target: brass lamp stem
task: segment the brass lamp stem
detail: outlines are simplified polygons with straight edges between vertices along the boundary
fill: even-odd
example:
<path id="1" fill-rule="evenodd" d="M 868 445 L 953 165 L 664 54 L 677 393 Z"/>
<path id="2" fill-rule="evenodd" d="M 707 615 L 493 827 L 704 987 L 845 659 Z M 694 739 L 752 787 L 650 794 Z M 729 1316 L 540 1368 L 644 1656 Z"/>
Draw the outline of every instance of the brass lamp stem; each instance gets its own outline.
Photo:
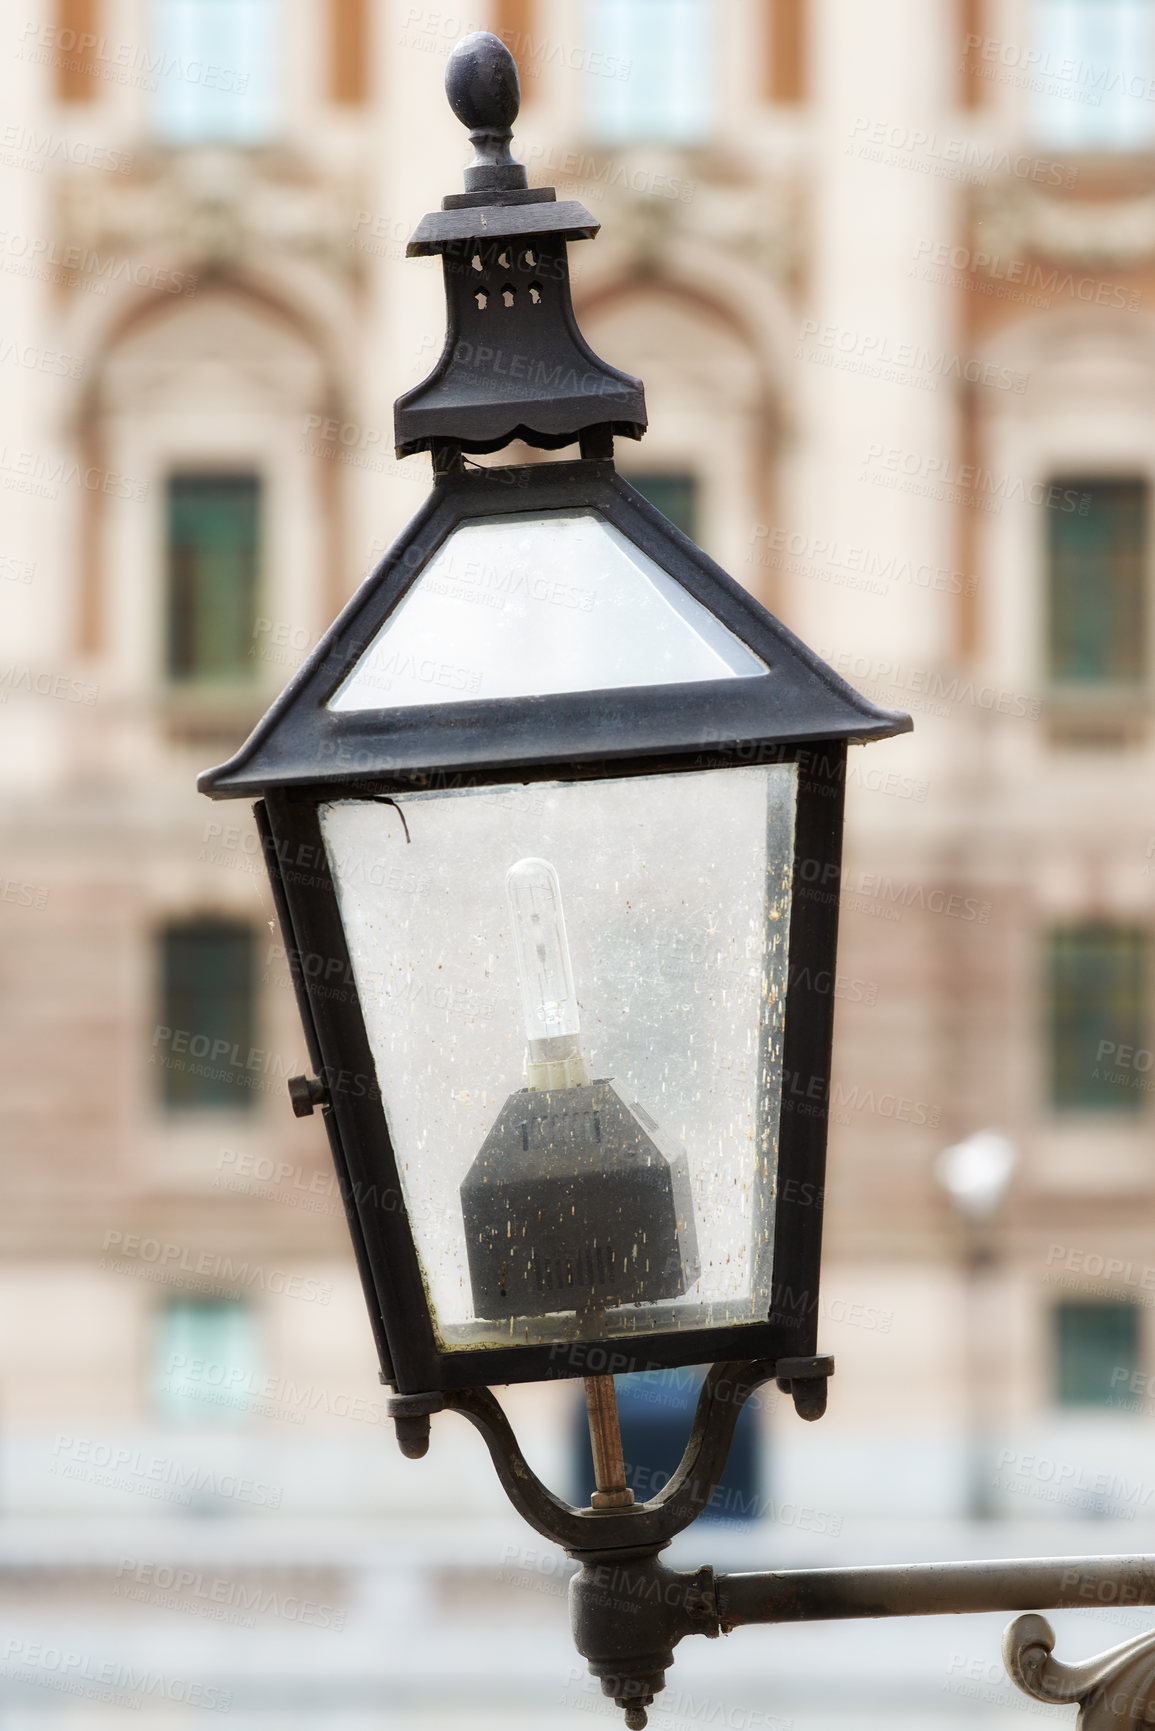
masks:
<path id="1" fill-rule="evenodd" d="M 596 1487 L 591 1499 L 591 1506 L 594 1510 L 621 1508 L 634 1504 L 634 1492 L 627 1488 L 615 1388 L 612 1375 L 584 1377 L 584 1385 Z"/>

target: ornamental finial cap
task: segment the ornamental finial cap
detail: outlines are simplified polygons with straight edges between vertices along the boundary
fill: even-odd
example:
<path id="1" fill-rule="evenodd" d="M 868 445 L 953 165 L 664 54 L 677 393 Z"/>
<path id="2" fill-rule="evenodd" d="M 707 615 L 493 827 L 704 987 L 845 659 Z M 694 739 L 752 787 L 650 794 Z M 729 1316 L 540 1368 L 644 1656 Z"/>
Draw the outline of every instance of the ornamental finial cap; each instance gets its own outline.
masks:
<path id="1" fill-rule="evenodd" d="M 512 158 L 509 147 L 512 136 L 512 125 L 520 109 L 520 85 L 514 56 L 498 36 L 488 32 L 474 32 L 460 39 L 449 57 L 445 79 L 446 92 L 454 114 L 468 128 L 475 151 L 474 161 L 464 170 L 466 191 L 521 190 L 527 186 L 526 167 Z"/>

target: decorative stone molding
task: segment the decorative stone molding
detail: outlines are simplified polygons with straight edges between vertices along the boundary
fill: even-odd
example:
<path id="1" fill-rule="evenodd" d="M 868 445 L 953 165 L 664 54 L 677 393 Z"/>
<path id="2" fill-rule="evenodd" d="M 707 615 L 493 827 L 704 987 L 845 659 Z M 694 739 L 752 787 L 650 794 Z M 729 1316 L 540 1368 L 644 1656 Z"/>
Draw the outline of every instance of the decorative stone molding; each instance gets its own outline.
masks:
<path id="1" fill-rule="evenodd" d="M 975 229 L 984 251 L 1014 259 L 1036 254 L 1073 267 L 1131 267 L 1155 257 L 1155 194 L 1093 201 L 1054 197 L 1021 181 L 1004 179 L 987 186 L 977 197 Z"/>
<path id="2" fill-rule="evenodd" d="M 627 149 L 612 157 L 574 152 L 553 165 L 542 165 L 542 177 L 556 182 L 560 197 L 579 197 L 590 206 L 603 226 L 603 237 L 622 249 L 633 269 L 642 275 L 659 270 L 668 254 L 688 242 L 730 254 L 776 283 L 786 285 L 800 263 L 803 189 L 797 176 L 786 174 L 750 179 L 699 167 L 692 158 L 651 148 Z"/>
<path id="3" fill-rule="evenodd" d="M 353 245 L 357 210 L 362 201 L 347 180 L 324 179 L 299 164 L 221 147 L 175 151 L 141 163 L 130 177 L 65 172 L 59 184 L 59 227 L 63 248 L 77 248 L 94 260 L 179 257 L 190 271 L 200 274 L 231 272 L 251 259 L 268 268 L 270 253 L 312 263 L 345 279 L 355 274 L 359 256 Z M 82 259 L 78 274 L 101 268 Z"/>

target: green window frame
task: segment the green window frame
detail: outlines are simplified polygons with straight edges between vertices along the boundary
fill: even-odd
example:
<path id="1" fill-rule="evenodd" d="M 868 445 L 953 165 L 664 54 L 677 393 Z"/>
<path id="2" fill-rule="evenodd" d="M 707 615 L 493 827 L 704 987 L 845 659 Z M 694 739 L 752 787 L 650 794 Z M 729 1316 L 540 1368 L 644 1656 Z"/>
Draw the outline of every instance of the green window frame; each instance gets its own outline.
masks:
<path id="1" fill-rule="evenodd" d="M 1055 1110 L 1132 1114 L 1141 1111 L 1146 1100 L 1151 1055 L 1146 1049 L 1148 1030 L 1149 935 L 1144 929 L 1095 923 L 1051 932 L 1048 957 L 1051 1078 L 1051 1100 Z"/>
<path id="2" fill-rule="evenodd" d="M 699 487 L 697 475 L 688 472 L 666 471 L 640 471 L 627 473 L 626 478 L 632 486 L 692 540 L 698 542 L 699 502 Z"/>
<path id="3" fill-rule="evenodd" d="M 164 1304 L 157 1318 L 152 1389 L 153 1407 L 165 1421 L 186 1428 L 233 1428 L 245 1424 L 260 1393 L 258 1325 L 252 1307 L 242 1299 L 178 1296 Z"/>
<path id="4" fill-rule="evenodd" d="M 1064 477 L 1055 479 L 1053 496 L 1064 502 L 1079 500 L 1074 509 L 1053 508 L 1047 511 L 1047 674 L 1053 685 L 1136 686 L 1147 676 L 1149 488 L 1145 478 Z"/>
<path id="5" fill-rule="evenodd" d="M 1119 1404 L 1120 1392 L 1125 1396 L 1133 1375 L 1140 1365 L 1140 1313 L 1136 1306 L 1126 1302 L 1065 1301 L 1056 1305 L 1053 1312 L 1053 1333 L 1056 1404 L 1065 1407 L 1108 1406 Z"/>
<path id="6" fill-rule="evenodd" d="M 253 681 L 255 670 L 253 648 L 259 580 L 261 528 L 261 480 L 256 474 L 196 474 L 171 475 L 167 489 L 167 623 L 166 662 L 169 681 L 181 684 L 235 684 Z"/>
<path id="7" fill-rule="evenodd" d="M 153 1049 L 159 1072 L 161 1100 L 168 1111 L 251 1111 L 255 1102 L 253 1085 L 260 1073 L 248 1067 L 255 1045 L 257 977 L 257 938 L 249 924 L 206 918 L 167 926 L 159 939 L 160 1013 Z"/>

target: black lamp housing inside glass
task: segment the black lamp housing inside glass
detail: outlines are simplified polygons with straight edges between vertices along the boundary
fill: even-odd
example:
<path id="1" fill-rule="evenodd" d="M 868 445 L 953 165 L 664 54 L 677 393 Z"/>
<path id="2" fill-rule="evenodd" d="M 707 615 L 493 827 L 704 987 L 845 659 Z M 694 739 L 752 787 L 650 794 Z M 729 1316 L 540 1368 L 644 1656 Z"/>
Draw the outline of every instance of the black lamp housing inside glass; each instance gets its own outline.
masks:
<path id="1" fill-rule="evenodd" d="M 612 437 L 645 431 L 642 385 L 597 359 L 578 333 L 569 297 L 566 242 L 597 232 L 589 213 L 526 185 L 499 125 L 511 61 L 493 37 L 459 44 L 448 82 L 480 148 L 466 191 L 420 225 L 410 251 L 444 254 L 449 339 L 432 377 L 396 404 L 398 452 L 433 452 L 431 495 L 238 753 L 198 784 L 212 798 L 253 798 L 315 1077 L 294 1084 L 297 1110 L 322 1107 L 385 1379 L 404 1396 L 548 1378 L 725 1360 L 799 1360 L 815 1353 L 846 746 L 908 729 L 910 720 L 861 698 L 615 472 Z M 580 459 L 476 469 L 462 452 L 497 450 L 517 438 L 546 449 L 580 441 Z"/>

